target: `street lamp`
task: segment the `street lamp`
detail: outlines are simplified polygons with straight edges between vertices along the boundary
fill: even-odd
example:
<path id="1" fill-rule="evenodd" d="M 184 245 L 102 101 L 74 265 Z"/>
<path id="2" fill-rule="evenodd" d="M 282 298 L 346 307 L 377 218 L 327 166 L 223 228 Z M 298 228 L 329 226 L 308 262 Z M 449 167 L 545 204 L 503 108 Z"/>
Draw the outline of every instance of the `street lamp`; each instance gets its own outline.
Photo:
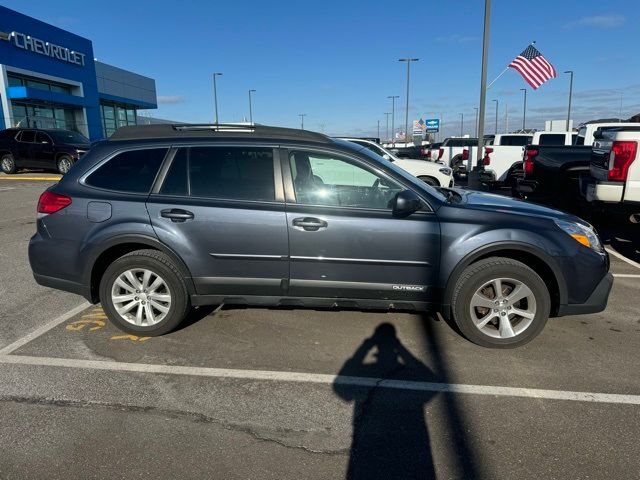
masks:
<path id="1" fill-rule="evenodd" d="M 385 138 L 386 138 L 388 142 L 389 138 L 389 117 L 391 114 L 391 112 L 385 112 L 384 114 L 386 117 L 386 134 Z"/>
<path id="2" fill-rule="evenodd" d="M 256 90 L 255 89 L 251 89 L 248 91 L 249 101 L 249 114 L 250 112 L 249 118 L 250 124 L 253 124 L 252 113 L 252 96 L 251 94 L 256 92 Z"/>
<path id="3" fill-rule="evenodd" d="M 499 102 L 496 98 L 491 101 L 496 102 L 495 113 L 495 133 L 493 134 L 497 135 L 498 125 L 498 112 Z"/>
<path id="4" fill-rule="evenodd" d="M 216 78 L 217 76 L 221 76 L 224 74 L 217 72 L 219 73 L 213 73 L 213 84 L 214 94 L 215 116 L 215 124 L 219 124 L 218 109 L 217 89 Z"/>
<path id="5" fill-rule="evenodd" d="M 395 99 L 399 98 L 399 96 L 388 96 L 387 98 L 391 99 L 392 101 L 392 114 L 391 112 L 392 118 L 391 137 L 391 141 L 394 146 L 395 146 L 395 138 L 394 134 L 395 126 Z"/>
<path id="6" fill-rule="evenodd" d="M 475 135 L 477 139 L 478 133 L 478 107 L 474 107 L 475 113 Z"/>
<path id="7" fill-rule="evenodd" d="M 623 91 L 621 91 L 620 94 L 620 104 L 619 117 L 619 121 L 622 122 L 622 117 L 623 99 Z"/>
<path id="8" fill-rule="evenodd" d="M 461 121 L 460 136 L 463 137 L 464 118 L 464 114 L 462 113 L 458 114 L 461 116 Z"/>
<path id="9" fill-rule="evenodd" d="M 524 95 L 523 114 L 523 118 L 522 129 L 523 133 L 525 133 L 526 115 L 527 94 L 527 92 L 526 88 L 522 88 L 519 90 L 523 91 Z"/>
<path id="10" fill-rule="evenodd" d="M 304 130 L 304 117 L 308 115 L 306 114 L 300 114 L 298 115 L 301 119 L 301 129 Z"/>
<path id="11" fill-rule="evenodd" d="M 409 143 L 408 142 L 408 126 L 409 104 L 409 98 L 410 76 L 410 66 L 411 62 L 416 62 L 420 60 L 417 58 L 402 58 L 398 61 L 407 63 L 407 77 L 406 100 L 405 124 L 405 144 Z"/>
<path id="12" fill-rule="evenodd" d="M 570 84 L 569 93 L 568 110 L 566 124 L 566 131 L 569 132 L 569 127 L 571 110 L 572 92 L 573 76 L 574 72 L 572 71 L 566 71 L 563 73 L 567 73 L 570 74 Z"/>

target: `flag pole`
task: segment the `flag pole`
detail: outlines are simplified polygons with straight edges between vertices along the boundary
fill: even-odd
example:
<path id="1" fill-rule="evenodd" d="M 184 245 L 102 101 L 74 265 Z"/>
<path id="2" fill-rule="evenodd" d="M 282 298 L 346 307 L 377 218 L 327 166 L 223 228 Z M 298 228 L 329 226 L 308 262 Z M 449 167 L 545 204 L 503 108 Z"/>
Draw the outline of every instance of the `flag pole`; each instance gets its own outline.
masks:
<path id="1" fill-rule="evenodd" d="M 491 88 L 492 85 L 503 75 L 508 71 L 509 67 L 507 66 L 492 82 L 491 81 L 487 87 L 487 89 Z M 529 46 L 535 45 L 535 40 L 531 42 Z"/>

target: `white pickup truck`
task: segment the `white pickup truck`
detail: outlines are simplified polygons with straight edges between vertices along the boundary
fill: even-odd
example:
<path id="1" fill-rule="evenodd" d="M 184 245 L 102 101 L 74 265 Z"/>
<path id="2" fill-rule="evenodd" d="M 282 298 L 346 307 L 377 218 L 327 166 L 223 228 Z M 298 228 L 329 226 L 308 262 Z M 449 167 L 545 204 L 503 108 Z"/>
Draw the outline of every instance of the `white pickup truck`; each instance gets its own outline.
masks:
<path id="1" fill-rule="evenodd" d="M 640 123 L 633 126 L 622 126 L 614 129 L 600 130 L 595 136 L 591 155 L 590 176 L 581 177 L 580 190 L 587 201 L 615 212 L 631 214 L 640 214 Z"/>
<path id="2" fill-rule="evenodd" d="M 387 160 L 392 162 L 412 175 L 433 186 L 452 187 L 454 184 L 452 169 L 441 164 L 417 159 L 398 158 L 391 152 L 380 145 L 369 140 L 356 138 L 347 138 L 341 137 L 342 140 L 346 140 L 364 147 L 368 149 Z"/>

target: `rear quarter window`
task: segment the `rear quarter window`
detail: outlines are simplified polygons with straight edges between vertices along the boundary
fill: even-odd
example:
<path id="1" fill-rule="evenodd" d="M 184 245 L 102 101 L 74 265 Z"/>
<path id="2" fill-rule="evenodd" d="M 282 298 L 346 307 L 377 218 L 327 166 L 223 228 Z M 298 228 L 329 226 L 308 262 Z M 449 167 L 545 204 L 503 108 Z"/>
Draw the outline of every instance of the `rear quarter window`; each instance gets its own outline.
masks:
<path id="1" fill-rule="evenodd" d="M 160 166 L 167 152 L 168 148 L 156 148 L 154 149 L 146 149 L 126 151 L 116 155 L 101 166 L 87 177 L 85 183 L 90 186 L 110 190 L 134 193 L 149 193 Z"/>

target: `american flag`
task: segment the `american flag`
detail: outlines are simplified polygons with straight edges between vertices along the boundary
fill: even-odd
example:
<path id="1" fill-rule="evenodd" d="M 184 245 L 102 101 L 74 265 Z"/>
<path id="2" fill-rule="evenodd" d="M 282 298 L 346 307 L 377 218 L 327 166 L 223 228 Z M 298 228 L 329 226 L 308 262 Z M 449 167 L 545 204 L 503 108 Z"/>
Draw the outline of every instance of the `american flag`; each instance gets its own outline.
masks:
<path id="1" fill-rule="evenodd" d="M 534 46 L 530 45 L 507 66 L 513 68 L 521 74 L 521 75 L 533 89 L 536 89 L 548 80 L 557 76 L 556 70 Z"/>

